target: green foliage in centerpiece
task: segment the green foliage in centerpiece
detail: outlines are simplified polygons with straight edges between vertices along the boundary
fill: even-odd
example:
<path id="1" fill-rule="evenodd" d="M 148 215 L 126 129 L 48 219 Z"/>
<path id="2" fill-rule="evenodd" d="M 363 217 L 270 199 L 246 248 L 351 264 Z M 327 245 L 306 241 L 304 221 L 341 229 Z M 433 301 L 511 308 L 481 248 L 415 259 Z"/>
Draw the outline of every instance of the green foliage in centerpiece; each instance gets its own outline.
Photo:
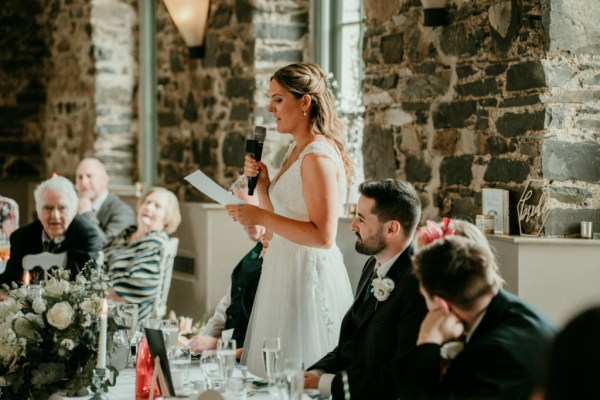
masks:
<path id="1" fill-rule="evenodd" d="M 54 270 L 43 288 L 19 287 L 13 282 L 12 287 L 3 284 L 1 292 L 8 298 L 0 303 L 0 399 L 23 399 L 44 400 L 57 391 L 66 390 L 68 396 L 75 396 L 92 383 L 92 375 L 96 364 L 99 333 L 99 315 L 109 287 L 108 277 L 103 273 L 97 271 L 94 262 L 90 260 L 74 281 L 69 281 L 69 271 L 61 269 Z M 113 317 L 109 314 L 108 319 L 108 344 L 106 348 L 111 349 L 110 339 L 119 327 Z M 118 372 L 108 366 L 115 374 Z"/>

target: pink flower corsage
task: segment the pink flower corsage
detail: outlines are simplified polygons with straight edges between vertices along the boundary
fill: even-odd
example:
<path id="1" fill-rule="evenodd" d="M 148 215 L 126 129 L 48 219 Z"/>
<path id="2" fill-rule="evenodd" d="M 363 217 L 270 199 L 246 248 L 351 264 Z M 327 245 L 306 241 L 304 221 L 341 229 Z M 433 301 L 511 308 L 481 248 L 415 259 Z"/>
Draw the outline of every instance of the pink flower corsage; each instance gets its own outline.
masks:
<path id="1" fill-rule="evenodd" d="M 421 227 L 417 228 L 419 239 L 420 244 L 424 246 L 429 244 L 436 240 L 444 237 L 448 235 L 455 235 L 455 229 L 449 229 L 448 227 L 451 219 L 445 216 L 441 224 L 430 220 L 426 220 L 426 227 Z"/>

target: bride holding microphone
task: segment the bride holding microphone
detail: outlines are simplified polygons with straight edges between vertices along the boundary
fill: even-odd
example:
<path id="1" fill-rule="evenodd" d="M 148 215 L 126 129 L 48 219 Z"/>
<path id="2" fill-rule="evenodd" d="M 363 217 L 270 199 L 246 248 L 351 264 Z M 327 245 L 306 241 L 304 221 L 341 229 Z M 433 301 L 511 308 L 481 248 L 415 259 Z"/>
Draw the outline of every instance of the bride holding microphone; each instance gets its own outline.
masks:
<path id="1" fill-rule="evenodd" d="M 278 133 L 293 135 L 293 140 L 276 176 L 271 180 L 266 165 L 247 154 L 244 169 L 246 177 L 257 177 L 256 191 L 259 198 L 259 207 L 248 205 L 227 205 L 226 209 L 232 218 L 245 226 L 262 225 L 274 234 L 264 258 L 263 269 L 251 317 L 242 360 L 253 374 L 265 376 L 262 355 L 263 338 L 280 337 L 282 358 L 301 359 L 305 365 L 311 365 L 336 346 L 342 318 L 353 301 L 352 292 L 342 255 L 335 243 L 338 219 L 346 193 L 348 178 L 352 176 L 353 166 L 344 148 L 343 125 L 336 112 L 334 96 L 327 84 L 326 76 L 316 64 L 290 64 L 280 69 L 271 77 L 269 91 L 269 110 L 275 118 Z"/>

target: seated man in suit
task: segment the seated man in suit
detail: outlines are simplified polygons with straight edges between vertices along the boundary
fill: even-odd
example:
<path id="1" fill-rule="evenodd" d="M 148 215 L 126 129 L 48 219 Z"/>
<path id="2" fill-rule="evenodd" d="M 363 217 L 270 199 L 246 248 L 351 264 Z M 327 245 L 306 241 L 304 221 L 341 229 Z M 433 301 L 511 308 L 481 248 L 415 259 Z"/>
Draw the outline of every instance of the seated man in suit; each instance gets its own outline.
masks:
<path id="1" fill-rule="evenodd" d="M 76 172 L 76 187 L 80 198 L 78 208 L 78 213 L 88 219 L 97 229 L 103 244 L 107 244 L 110 240 L 125 229 L 136 223 L 136 219 L 134 211 L 130 206 L 108 191 L 109 176 L 103 163 L 97 159 L 93 158 L 86 158 L 81 161 L 78 166 Z"/>
<path id="2" fill-rule="evenodd" d="M 66 269 L 71 270 L 71 278 L 74 278 L 88 260 L 97 258 L 101 245 L 100 238 L 93 225 L 87 221 L 84 217 L 77 215 L 77 206 L 79 199 L 72 183 L 66 178 L 58 176 L 44 181 L 35 189 L 34 194 L 38 220 L 22 227 L 13 232 L 10 238 L 11 248 L 11 254 L 4 273 L 0 275 L 0 283 L 22 282 L 23 276 L 22 260 L 25 255 L 39 253 L 46 251 L 53 253 L 67 252 Z"/>
<path id="3" fill-rule="evenodd" d="M 372 256 L 366 263 L 359 281 L 354 302 L 342 321 L 338 346 L 305 372 L 305 388 L 319 388 L 321 398 L 333 394 L 333 399 L 344 399 L 343 372 L 347 374 L 350 397 L 354 399 L 396 399 L 396 392 L 391 371 L 392 360 L 415 347 L 418 330 L 427 310 L 423 299 L 419 292 L 417 280 L 412 273 L 412 265 L 408 250 L 421 214 L 419 197 L 409 183 L 393 179 L 366 181 L 359 186 L 360 196 L 357 207 L 357 214 L 351 226 L 357 237 L 355 248 L 359 253 Z"/>
<path id="4" fill-rule="evenodd" d="M 265 228 L 259 225 L 243 227 L 250 241 L 257 243 L 243 258 L 234 269 L 231 275 L 231 284 L 226 293 L 216 306 L 214 314 L 206 323 L 199 335 L 192 338 L 189 344 L 193 352 L 198 353 L 208 349 L 215 349 L 218 339 L 229 330 L 232 338 L 236 340 L 237 351 L 236 358 L 240 359 L 246 333 L 262 268 L 262 258 L 263 246 L 261 239 L 265 233 Z M 246 176 L 242 176 L 229 188 L 235 195 L 248 203 L 254 205 L 258 205 L 258 195 L 247 196 L 247 180 Z"/>
<path id="5" fill-rule="evenodd" d="M 428 307 L 429 312 L 422 324 L 417 341 L 417 347 L 403 357 L 396 366 L 400 399 L 529 399 L 537 373 L 539 358 L 547 338 L 555 332 L 555 325 L 545 317 L 515 296 L 499 288 L 494 269 L 494 258 L 489 248 L 463 237 L 448 236 L 434 242 L 416 254 L 413 260 L 415 272 Z"/>

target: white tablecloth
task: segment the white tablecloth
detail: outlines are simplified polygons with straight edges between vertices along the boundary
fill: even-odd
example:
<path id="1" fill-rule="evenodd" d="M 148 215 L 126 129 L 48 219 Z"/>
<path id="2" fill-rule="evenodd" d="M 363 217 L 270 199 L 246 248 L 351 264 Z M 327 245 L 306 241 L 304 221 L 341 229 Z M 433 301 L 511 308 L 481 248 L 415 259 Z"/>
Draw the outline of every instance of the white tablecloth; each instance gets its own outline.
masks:
<path id="1" fill-rule="evenodd" d="M 131 400 L 135 398 L 135 369 L 131 368 L 126 368 L 120 371 L 115 387 L 109 387 L 108 398 L 111 400 Z M 275 400 L 275 397 L 271 396 L 266 388 L 257 390 L 252 388 L 248 390 L 248 398 L 259 400 Z M 192 382 L 204 380 L 200 367 L 193 364 L 190 370 L 190 379 Z M 86 400 L 90 399 L 91 395 L 80 397 L 69 397 L 59 394 L 55 394 L 49 398 L 52 400 Z M 189 399 L 196 399 L 198 393 L 187 397 Z M 310 397 L 305 394 L 302 400 L 310 400 Z M 224 397 L 227 400 L 227 396 Z"/>

